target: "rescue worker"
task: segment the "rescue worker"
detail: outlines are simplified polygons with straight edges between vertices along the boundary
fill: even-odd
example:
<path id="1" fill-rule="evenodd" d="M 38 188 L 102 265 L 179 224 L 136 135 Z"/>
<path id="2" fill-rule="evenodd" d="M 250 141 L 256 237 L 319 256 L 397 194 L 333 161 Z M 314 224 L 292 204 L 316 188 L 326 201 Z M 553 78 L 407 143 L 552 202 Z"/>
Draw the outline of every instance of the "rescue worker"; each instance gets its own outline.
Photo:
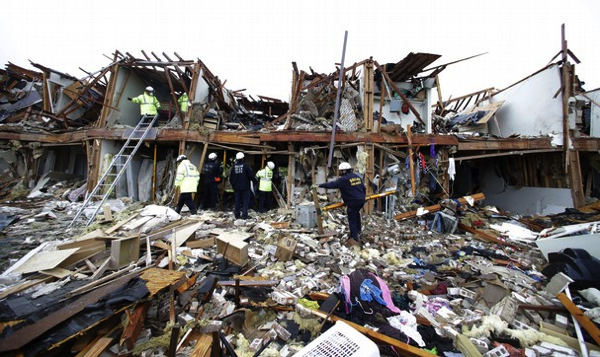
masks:
<path id="1" fill-rule="evenodd" d="M 149 86 L 145 88 L 144 93 L 134 98 L 129 97 L 126 99 L 132 102 L 140 104 L 140 111 L 142 120 L 146 115 L 148 121 L 158 114 L 158 109 L 160 108 L 160 104 L 158 100 L 154 95 L 154 91 L 153 87 Z M 154 126 L 157 126 L 158 122 L 157 119 Z"/>
<path id="2" fill-rule="evenodd" d="M 250 193 L 251 183 L 254 179 L 254 173 L 251 167 L 244 162 L 245 155 L 241 152 L 236 153 L 236 160 L 230 171 L 229 179 L 234 190 L 234 215 L 236 219 L 242 218 L 243 219 L 248 219 L 248 211 L 250 200 Z"/>
<path id="3" fill-rule="evenodd" d="M 311 186 L 311 188 L 318 187 L 329 189 L 339 189 L 344 203 L 347 208 L 347 216 L 350 233 L 348 244 L 350 246 L 360 245 L 359 236 L 362 229 L 360 211 L 365 204 L 366 192 L 366 188 L 361 178 L 358 174 L 354 173 L 350 164 L 346 162 L 342 162 L 339 166 L 340 177 L 337 180 L 316 185 Z"/>
<path id="4" fill-rule="evenodd" d="M 183 121 L 190 105 L 191 105 L 189 98 L 186 92 L 182 92 L 184 93 L 178 98 L 178 102 L 180 109 L 182 118 L 180 119 Z M 176 92 L 177 95 L 180 92 Z"/>
<path id="5" fill-rule="evenodd" d="M 211 209 L 216 208 L 217 202 L 217 195 L 221 178 L 223 171 L 221 164 L 216 161 L 217 157 L 217 153 L 211 153 L 208 157 L 208 161 L 204 164 L 202 172 L 204 173 L 204 181 L 203 208 L 206 209 Z"/>
<path id="6" fill-rule="evenodd" d="M 263 213 L 271 209 L 272 203 L 272 187 L 273 171 L 275 167 L 274 163 L 271 161 L 269 161 L 264 169 L 257 171 L 256 177 L 259 181 L 258 188 L 259 203 L 258 208 L 258 212 Z"/>
<path id="7" fill-rule="evenodd" d="M 234 205 L 234 191 L 229 178 L 230 173 L 235 161 L 235 158 L 229 158 L 229 162 L 226 166 L 223 171 L 223 181 L 224 185 L 223 190 L 224 190 L 222 200 L 222 208 L 225 209 L 229 209 L 229 208 L 233 209 Z"/>
<path id="8" fill-rule="evenodd" d="M 197 192 L 198 182 L 199 184 L 200 175 L 195 165 L 190 162 L 185 155 L 179 155 L 176 161 L 178 164 L 175 181 L 175 187 L 180 189 L 180 196 L 175 211 L 179 214 L 185 203 L 189 210 L 192 215 L 198 214 L 193 198 L 193 193 Z"/>

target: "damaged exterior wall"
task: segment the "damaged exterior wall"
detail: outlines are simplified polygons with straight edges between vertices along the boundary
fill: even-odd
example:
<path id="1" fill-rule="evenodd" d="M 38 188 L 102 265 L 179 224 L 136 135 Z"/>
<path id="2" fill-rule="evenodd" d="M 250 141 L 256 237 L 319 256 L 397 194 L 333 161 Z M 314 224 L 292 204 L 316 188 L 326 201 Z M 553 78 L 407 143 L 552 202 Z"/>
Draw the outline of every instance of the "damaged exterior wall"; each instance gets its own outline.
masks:
<path id="1" fill-rule="evenodd" d="M 590 105 L 590 111 L 589 118 L 591 131 L 589 136 L 596 137 L 600 137 L 600 89 L 595 89 L 597 90 L 591 91 L 586 93 L 589 98 L 593 101 Z"/>
<path id="2" fill-rule="evenodd" d="M 87 158 L 89 171 L 81 177 L 88 180 L 88 193 L 98 180 L 105 156 L 116 153 L 127 136 L 125 128 L 135 125 L 139 119 L 139 106 L 125 100 L 141 94 L 147 85 L 152 85 L 161 101 L 160 121 L 156 136 L 143 145 L 117 189 L 118 195 L 144 200 L 166 200 L 169 178 L 153 169 L 154 164 L 169 167 L 167 161 L 180 154 L 191 155 L 193 164 L 202 166 L 208 152 L 215 152 L 226 168 L 235 151 L 247 152 L 247 161 L 258 171 L 268 159 L 286 171 L 285 185 L 279 187 L 288 206 L 294 201 L 291 196 L 298 193 L 296 189 L 315 180 L 314 168 L 297 165 L 298 152 L 310 146 L 325 158 L 329 149 L 325 144 L 331 141 L 335 98 L 337 90 L 337 71 L 330 74 L 299 71 L 294 64 L 293 88 L 290 105 L 274 99 L 259 96 L 259 100 L 226 89 L 201 61 L 173 61 L 164 53 L 162 58 L 152 53 L 156 60 L 151 60 L 142 50 L 145 60 L 116 51 L 113 63 L 85 80 L 89 83 L 106 83 L 103 112 L 77 137 L 69 137 L 70 142 L 84 141 L 88 143 Z M 338 151 L 334 165 L 344 159 L 355 163 L 358 153 L 364 152 L 367 158 L 360 169 L 374 194 L 380 187 L 379 182 L 390 178 L 388 168 L 396 164 L 413 164 L 402 175 L 400 196 L 415 195 L 420 190 L 431 193 L 442 190 L 444 195 L 469 193 L 474 189 L 466 185 L 457 192 L 450 188 L 446 171 L 449 155 L 457 158 L 515 152 L 523 154 L 525 150 L 555 150 L 555 144 L 560 141 L 562 107 L 559 96 L 554 98 L 560 86 L 559 66 L 552 65 L 501 92 L 482 91 L 493 103 L 504 102 L 495 115 L 484 124 L 488 132 L 502 136 L 507 140 L 475 139 L 441 133 L 436 123 L 439 119 L 429 108 L 436 102 L 434 88 L 441 99 L 437 74 L 445 69 L 446 65 L 424 69 L 437 59 L 439 55 L 411 53 L 401 61 L 381 66 L 371 58 L 344 69 L 343 92 L 338 127 L 332 148 Z M 42 67 L 47 86 L 42 86 L 44 98 L 59 98 L 48 103 L 62 107 L 68 104 L 67 96 L 55 89 L 73 85 L 77 79 Z M 191 108 L 179 122 L 172 121 L 179 116 L 175 92 L 190 91 Z M 41 162 L 32 173 L 36 176 L 51 167 Z M 553 133 L 558 140 L 554 142 L 539 140 L 540 132 L 542 136 Z M 60 142 L 59 136 L 41 135 L 35 139 Z M 570 129 L 575 127 L 575 110 L 569 116 Z M 424 167 L 434 168 L 436 177 L 429 177 Z M 67 116 L 63 118 L 65 125 L 78 121 Z M 375 112 L 382 112 L 387 124 L 380 120 Z M 435 178 L 431 192 L 424 189 Z M 478 95 L 476 100 L 480 105 L 487 104 Z M 420 170 L 415 167 L 419 160 L 423 164 Z M 67 114 L 79 113 L 80 107 Z M 510 137 L 514 134 L 521 136 L 518 140 Z M 97 91 L 104 93 L 103 84 Z M 459 176 L 460 181 L 471 182 Z"/>
<path id="3" fill-rule="evenodd" d="M 550 67 L 520 83 L 499 93 L 492 96 L 492 101 L 506 101 L 496 113 L 499 130 L 493 123 L 489 125 L 490 132 L 501 137 L 507 137 L 512 135 L 531 136 L 550 135 L 554 137 L 553 143 L 561 145 L 563 140 L 562 129 L 562 101 L 560 96 L 554 97 L 561 86 L 561 77 L 560 68 L 556 65 Z M 570 128 L 574 129 L 574 118 L 570 122 Z"/>

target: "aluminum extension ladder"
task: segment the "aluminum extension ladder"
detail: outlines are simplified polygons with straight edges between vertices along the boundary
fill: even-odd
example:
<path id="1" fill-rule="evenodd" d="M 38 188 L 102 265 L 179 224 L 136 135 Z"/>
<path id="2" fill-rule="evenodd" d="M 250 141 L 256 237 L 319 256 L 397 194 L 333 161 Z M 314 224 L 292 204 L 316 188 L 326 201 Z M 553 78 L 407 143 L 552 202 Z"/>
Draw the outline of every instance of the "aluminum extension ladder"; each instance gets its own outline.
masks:
<path id="1" fill-rule="evenodd" d="M 92 215 L 87 221 L 85 226 L 89 225 L 112 192 L 116 186 L 119 180 L 126 171 L 134 155 L 152 130 L 153 126 L 159 115 L 150 116 L 144 115 L 135 128 L 131 131 L 124 145 L 115 156 L 92 191 L 86 198 L 83 204 L 78 211 L 68 227 L 69 228 L 77 221 L 86 208 L 90 205 L 93 200 L 101 197 L 101 201 L 94 210 Z M 138 141 L 135 145 L 131 142 Z M 150 122 L 145 122 L 150 118 Z M 116 168 L 116 173 L 112 171 Z M 104 194 L 98 194 L 104 191 Z M 112 178 L 112 182 L 108 181 Z"/>

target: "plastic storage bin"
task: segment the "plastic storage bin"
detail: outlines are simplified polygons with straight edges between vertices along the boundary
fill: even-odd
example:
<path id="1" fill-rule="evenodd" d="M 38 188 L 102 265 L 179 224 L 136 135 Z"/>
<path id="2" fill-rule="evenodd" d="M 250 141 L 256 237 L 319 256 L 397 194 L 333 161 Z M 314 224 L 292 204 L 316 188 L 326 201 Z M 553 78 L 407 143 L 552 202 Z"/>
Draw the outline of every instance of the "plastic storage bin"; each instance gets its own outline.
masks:
<path id="1" fill-rule="evenodd" d="M 309 204 L 302 204 L 296 206 L 296 220 L 302 227 L 307 228 L 312 228 L 316 226 L 316 209 L 313 203 Z"/>
<path id="2" fill-rule="evenodd" d="M 354 356 L 367 357 L 379 357 L 380 355 L 377 345 L 358 331 L 342 321 L 338 321 L 337 323 L 294 355 L 294 357 L 350 357 Z"/>

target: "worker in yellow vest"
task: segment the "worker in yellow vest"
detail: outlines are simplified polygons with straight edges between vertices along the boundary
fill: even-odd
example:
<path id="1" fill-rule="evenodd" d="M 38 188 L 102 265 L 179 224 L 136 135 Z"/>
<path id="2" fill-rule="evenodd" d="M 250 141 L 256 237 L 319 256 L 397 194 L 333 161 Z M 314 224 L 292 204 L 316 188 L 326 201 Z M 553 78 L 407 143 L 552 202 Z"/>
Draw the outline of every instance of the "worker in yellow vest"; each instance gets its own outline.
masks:
<path id="1" fill-rule="evenodd" d="M 275 166 L 273 162 L 269 160 L 265 168 L 257 172 L 256 177 L 259 181 L 258 194 L 259 198 L 259 202 L 258 211 L 262 213 L 271 209 L 272 205 L 272 188 L 273 170 Z"/>
<path id="2" fill-rule="evenodd" d="M 184 92 L 179 96 L 178 101 L 179 107 L 181 112 L 182 120 L 185 117 L 189 107 L 191 104 L 189 100 L 189 98 L 186 92 Z M 178 94 L 180 93 L 175 93 Z"/>
<path id="3" fill-rule="evenodd" d="M 140 104 L 140 112 L 143 119 L 144 116 L 151 117 L 146 120 L 151 120 L 151 118 L 158 114 L 158 109 L 160 108 L 160 104 L 158 100 L 154 95 L 154 91 L 153 87 L 149 86 L 145 88 L 145 93 L 133 98 L 129 97 L 126 99 L 132 102 Z M 157 126 L 158 122 L 157 120 L 154 126 Z"/>
<path id="4" fill-rule="evenodd" d="M 185 155 L 180 155 L 176 160 L 178 164 L 175 181 L 175 187 L 180 189 L 180 196 L 175 211 L 179 214 L 184 204 L 189 208 L 191 214 L 194 215 L 197 213 L 197 209 L 194 203 L 193 194 L 197 192 L 197 190 L 200 178 L 200 174 L 197 168 L 189 161 Z"/>

